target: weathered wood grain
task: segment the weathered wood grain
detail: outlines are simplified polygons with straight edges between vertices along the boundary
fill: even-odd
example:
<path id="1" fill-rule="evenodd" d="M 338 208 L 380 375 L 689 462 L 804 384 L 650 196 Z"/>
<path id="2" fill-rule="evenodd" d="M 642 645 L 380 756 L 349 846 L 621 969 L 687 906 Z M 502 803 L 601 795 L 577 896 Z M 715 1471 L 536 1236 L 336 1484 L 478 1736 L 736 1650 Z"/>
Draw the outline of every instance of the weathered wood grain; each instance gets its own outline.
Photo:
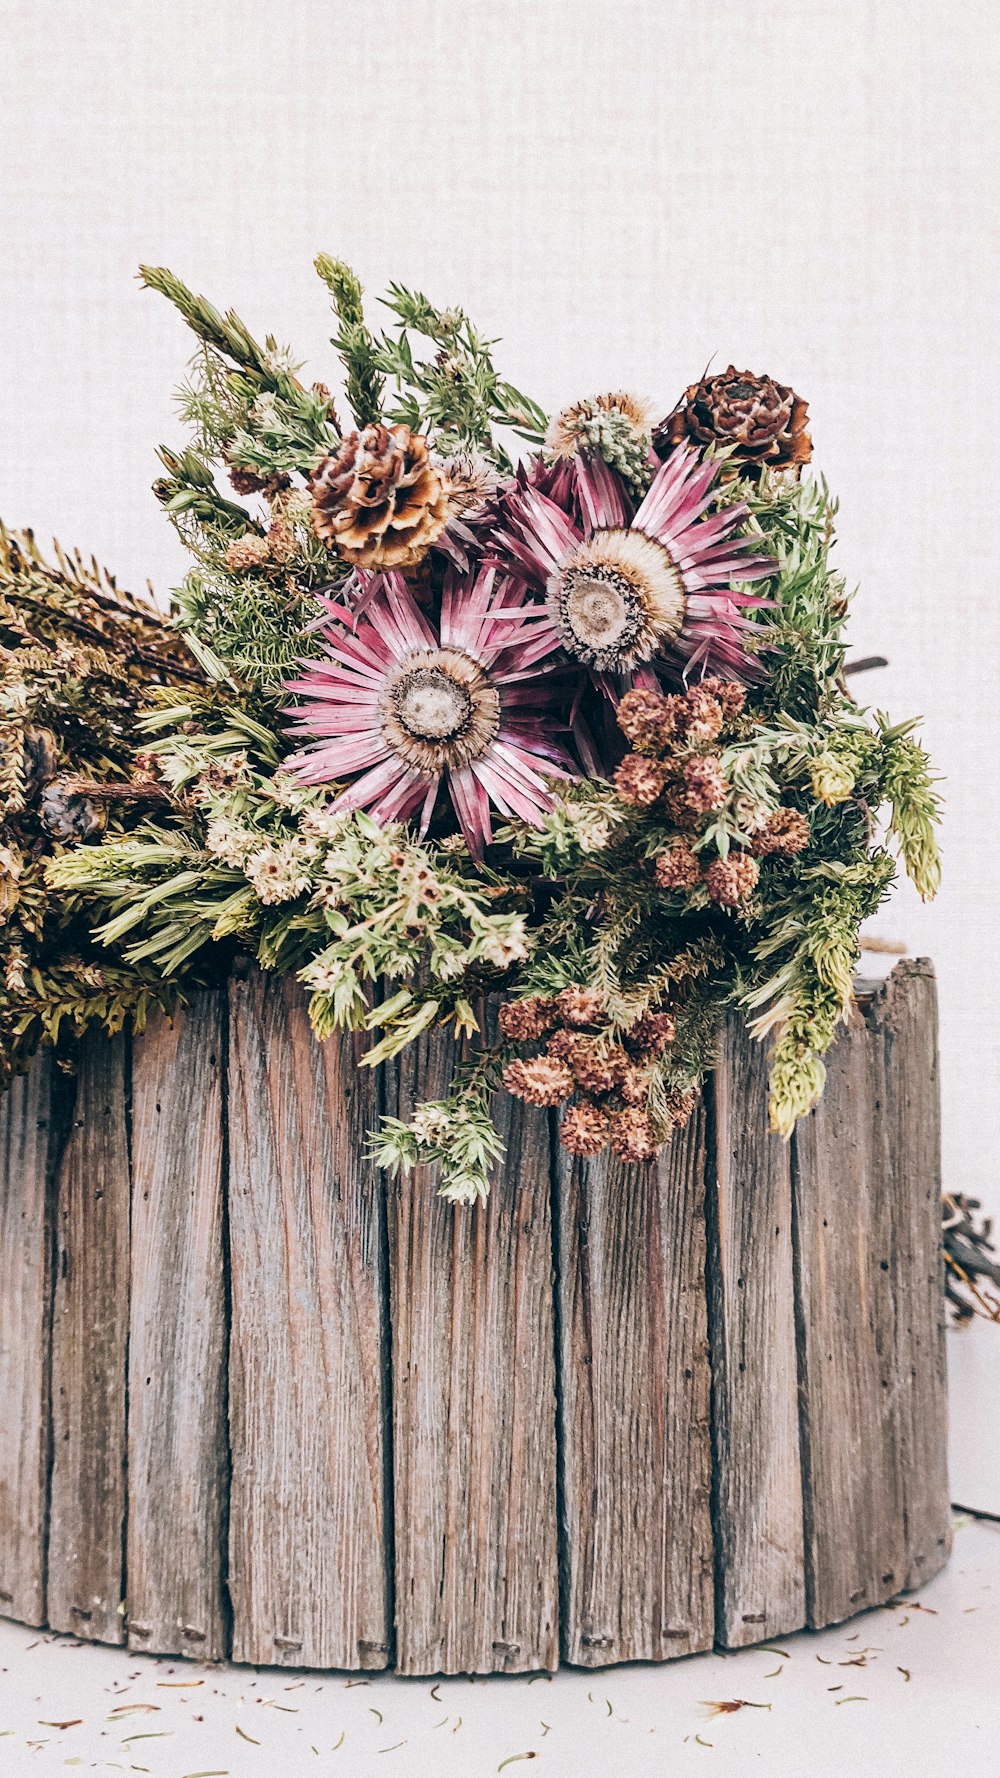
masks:
<path id="1" fill-rule="evenodd" d="M 357 1069 L 350 1037 L 317 1044 L 309 1027 L 304 996 L 292 979 L 252 976 L 231 986 L 228 1108 L 230 1153 L 229 1198 L 232 1305 L 229 1402 L 232 1463 L 229 1558 L 234 1660 L 318 1667 L 383 1667 L 390 1657 L 391 1611 L 386 1556 L 385 1336 L 384 1233 L 378 1175 L 365 1156 L 367 1134 L 377 1118 L 377 1084 L 370 1071 Z"/>
<path id="2" fill-rule="evenodd" d="M 205 992 L 171 1021 L 157 1014 L 133 1046 L 133 1184 L 129 1366 L 127 1592 L 129 1647 L 219 1659 L 228 1653 L 223 1594 L 223 1549 L 228 1483 L 226 1408 L 227 1333 L 223 1241 L 223 993 Z"/>
<path id="3" fill-rule="evenodd" d="M 0 1574 L 0 1612 L 36 1626 L 45 1622 L 45 1560 L 46 1556 L 52 1258 L 52 1172 L 59 1142 L 51 1116 L 52 1064 L 48 1055 L 37 1057 L 28 1075 L 15 1080 L 0 1101 Z"/>
<path id="4" fill-rule="evenodd" d="M 389 1195 L 393 1392 L 397 1665 L 402 1673 L 521 1671 L 558 1665 L 555 1402 L 549 1128 L 547 1116 L 502 1095 L 496 1112 L 509 1155 L 486 1204 L 469 1210 L 443 1202 L 424 1170 L 392 1182 Z M 389 1069 L 387 1108 L 406 1118 L 420 1099 L 440 1096 L 450 1077 L 454 1049 L 447 1035 L 436 1032 L 420 1040 Z"/>
<path id="5" fill-rule="evenodd" d="M 848 1023 L 827 1057 L 827 1081 L 821 1104 L 798 1126 L 792 1141 L 808 1619 L 817 1628 L 891 1597 L 906 1581 L 907 1557 L 903 1462 L 898 1411 L 900 1387 L 897 1324 L 896 1214 L 892 1184 L 892 1155 L 880 1128 L 882 1027 L 879 1005 L 867 997 Z"/>
<path id="6" fill-rule="evenodd" d="M 47 1600 L 48 1624 L 86 1639 L 120 1644 L 124 1638 L 123 1560 L 126 1484 L 126 1358 L 128 1333 L 130 1180 L 126 1114 L 127 1040 L 93 1031 L 80 1043 L 72 1127 L 59 1170 L 56 1215 L 56 1264 L 52 1338 L 52 1468 Z M 72 1092 L 69 1081 L 56 1091 Z"/>
<path id="7" fill-rule="evenodd" d="M 712 1646 L 714 1628 L 709 1363 L 705 1277 L 705 1112 L 700 1105 L 687 1130 L 677 1133 L 657 1162 L 640 1168 L 624 1166 L 610 1155 L 576 1161 L 560 1149 L 557 1166 L 564 1601 L 563 1652 L 566 1660 L 589 1667 L 639 1659 L 662 1660 Z"/>
<path id="8" fill-rule="evenodd" d="M 875 1100 L 876 1122 L 888 1151 L 886 1178 L 891 1183 L 895 1246 L 893 1268 L 897 1323 L 895 1387 L 899 1398 L 898 1410 L 909 1564 L 905 1585 L 916 1587 L 941 1569 L 952 1545 L 947 1467 L 947 1398 L 941 1218 L 940 1100 L 936 985 L 932 963 L 922 958 L 898 963 L 873 1006 L 874 1030 L 880 1036 L 881 1078 Z"/>
<path id="9" fill-rule="evenodd" d="M 716 1640 L 726 1647 L 744 1646 L 801 1626 L 805 1621 L 803 1506 L 799 1438 L 791 1222 L 789 1146 L 767 1131 L 767 1047 L 748 1038 L 742 1023 L 732 1016 L 720 1033 L 718 1065 L 711 1085 L 708 1168 L 710 1325 L 713 1354 L 714 1485 L 713 1506 L 716 1540 Z"/>

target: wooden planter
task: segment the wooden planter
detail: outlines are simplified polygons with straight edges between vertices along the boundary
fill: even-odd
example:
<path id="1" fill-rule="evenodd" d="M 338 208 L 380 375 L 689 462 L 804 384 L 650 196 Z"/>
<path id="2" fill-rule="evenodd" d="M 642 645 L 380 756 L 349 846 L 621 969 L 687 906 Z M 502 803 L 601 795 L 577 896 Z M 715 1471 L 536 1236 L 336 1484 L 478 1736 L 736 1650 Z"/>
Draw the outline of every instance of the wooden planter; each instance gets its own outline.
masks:
<path id="1" fill-rule="evenodd" d="M 405 1112 L 446 1084 L 450 1042 L 435 1034 L 379 1078 L 356 1067 L 350 1038 L 315 1044 L 295 985 L 253 974 L 134 1040 L 91 1038 L 81 1048 L 75 1084 L 42 1058 L 0 1106 L 0 1613 L 138 1650 L 314 1668 L 396 1668 L 407 1674 L 591 1666 L 740 1646 L 846 1617 L 934 1574 L 949 1550 L 941 1280 L 935 986 L 930 965 L 913 962 L 867 994 L 831 1058 L 826 1097 L 789 1146 L 765 1134 L 765 1055 L 730 1023 L 706 1102 L 657 1166 L 574 1162 L 555 1145 L 547 1113 L 502 1103 L 508 1161 L 486 1208 L 451 1209 L 422 1177 L 387 1185 L 364 1157 L 364 1135 L 382 1107 Z"/>

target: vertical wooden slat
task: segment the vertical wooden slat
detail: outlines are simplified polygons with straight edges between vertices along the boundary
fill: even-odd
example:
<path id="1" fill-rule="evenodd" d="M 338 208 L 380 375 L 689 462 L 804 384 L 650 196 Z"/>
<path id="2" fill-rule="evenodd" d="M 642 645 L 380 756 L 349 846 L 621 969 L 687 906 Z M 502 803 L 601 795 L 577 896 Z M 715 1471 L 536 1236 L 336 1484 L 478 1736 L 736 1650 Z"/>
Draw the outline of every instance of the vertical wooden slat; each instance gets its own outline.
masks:
<path id="1" fill-rule="evenodd" d="M 317 1043 L 309 1027 L 304 996 L 292 979 L 254 975 L 231 986 L 229 1069 L 229 1205 L 232 1303 L 230 1366 L 231 1491 L 229 1561 L 234 1660 L 318 1667 L 376 1668 L 389 1662 L 391 1615 L 386 1555 L 383 1228 L 378 1175 L 365 1155 L 368 1132 L 377 1120 L 377 1082 L 370 1071 L 357 1068 L 349 1036 Z"/>
<path id="2" fill-rule="evenodd" d="M 558 1665 L 555 1404 L 549 1134 L 547 1115 L 501 1095 L 496 1110 L 508 1155 L 486 1204 L 467 1209 L 444 1202 L 423 1170 L 393 1182 L 389 1195 L 394 1430 L 397 1663 L 401 1673 L 519 1671 Z M 420 1099 L 438 1097 L 448 1085 L 454 1053 L 450 1038 L 437 1031 L 422 1039 L 387 1070 L 387 1108 L 406 1118 Z"/>
<path id="3" fill-rule="evenodd" d="M 808 1614 L 812 1626 L 823 1626 L 890 1597 L 905 1583 L 907 1568 L 903 1463 L 898 1410 L 900 1385 L 896 1316 L 896 1218 L 892 1187 L 883 1163 L 891 1158 L 880 1129 L 881 1021 L 878 1008 L 866 999 L 873 1028 L 857 1009 L 827 1057 L 827 1081 L 821 1104 L 796 1128 L 793 1161 Z"/>
<path id="4" fill-rule="evenodd" d="M 127 1590 L 129 1647 L 221 1659 L 227 1653 L 222 1592 L 222 1551 L 228 1477 L 225 1404 L 226 1326 L 223 1243 L 222 1168 L 223 995 L 206 991 L 172 1021 L 156 1015 L 133 1046 L 133 1210 L 129 1373 Z"/>
<path id="5" fill-rule="evenodd" d="M 605 1155 L 583 1162 L 558 1151 L 561 1443 L 565 1585 L 564 1658 L 587 1667 L 640 1659 L 662 1660 L 712 1646 L 714 1628 L 709 1363 L 705 1282 L 705 1113 L 700 1105 L 687 1130 L 676 1135 L 657 1163 L 631 1168 Z"/>
<path id="6" fill-rule="evenodd" d="M 15 1080 L 0 1101 L 0 1612 L 36 1626 L 45 1622 L 45 1556 L 49 1430 L 49 1350 L 51 1303 L 52 1207 L 50 1187 L 57 1137 L 51 1117 L 52 1065 L 49 1055 L 40 1055 L 27 1075 Z"/>
<path id="7" fill-rule="evenodd" d="M 917 1586 L 941 1569 L 952 1547 L 946 1445 L 947 1403 L 944 1294 L 942 1289 L 940 1111 L 936 981 L 930 960 L 916 959 L 898 963 L 874 1005 L 874 1028 L 881 1041 L 881 1090 L 876 1101 L 876 1114 L 888 1152 L 886 1175 L 892 1191 L 892 1215 L 896 1234 L 893 1277 L 896 1295 L 898 1408 L 908 1551 L 907 1586 Z"/>
<path id="8" fill-rule="evenodd" d="M 126 1442 L 126 1359 L 128 1334 L 130 1181 L 126 1112 L 126 1040 L 93 1031 L 80 1043 L 73 1124 L 59 1170 L 56 1221 L 56 1267 L 52 1346 L 52 1423 L 53 1457 L 48 1574 L 48 1620 L 51 1626 L 91 1640 L 119 1643 L 124 1640 L 123 1567 Z"/>
<path id="9" fill-rule="evenodd" d="M 751 1040 L 735 1016 L 722 1028 L 717 1069 L 713 1080 L 709 1151 L 709 1292 L 712 1347 L 715 1470 L 713 1494 L 716 1541 L 716 1638 L 725 1647 L 745 1646 L 805 1624 L 803 1512 L 797 1396 L 789 1145 L 767 1131 L 767 1047 Z"/>

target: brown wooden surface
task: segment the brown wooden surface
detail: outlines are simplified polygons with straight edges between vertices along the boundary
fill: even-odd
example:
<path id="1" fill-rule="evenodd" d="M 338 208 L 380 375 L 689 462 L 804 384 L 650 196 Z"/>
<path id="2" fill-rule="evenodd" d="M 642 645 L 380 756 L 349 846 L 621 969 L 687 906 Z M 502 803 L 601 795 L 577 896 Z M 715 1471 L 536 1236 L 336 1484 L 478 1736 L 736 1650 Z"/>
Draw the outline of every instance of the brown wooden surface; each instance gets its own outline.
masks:
<path id="1" fill-rule="evenodd" d="M 725 1647 L 743 1647 L 805 1624 L 803 1505 L 799 1444 L 789 1145 L 767 1131 L 767 1046 L 751 1040 L 735 1018 L 729 1018 L 721 1034 L 718 1065 L 712 1084 L 709 1155 L 710 1317 L 714 1374 L 714 1515 L 716 1534 L 716 1640 Z"/>
<path id="2" fill-rule="evenodd" d="M 129 1369 L 127 1591 L 129 1647 L 219 1659 L 228 1653 L 223 1593 L 223 1546 L 228 1484 L 225 1267 L 223 1245 L 223 993 L 206 992 L 171 1022 L 157 1014 L 133 1044 L 133 1124 L 132 1276 Z"/>
<path id="3" fill-rule="evenodd" d="M 45 1622 L 45 1563 L 49 1421 L 49 1355 L 52 1259 L 52 1210 L 50 1186 L 55 1135 L 51 1120 L 52 1062 L 49 1057 L 39 1058 L 27 1076 L 16 1079 L 0 1101 L 0 1612 L 36 1626 Z"/>
<path id="4" fill-rule="evenodd" d="M 889 1158 L 886 1170 L 892 1189 L 892 1212 L 896 1234 L 893 1268 L 897 1313 L 897 1365 L 893 1383 L 899 1394 L 899 1418 L 909 1563 L 905 1584 L 915 1588 L 941 1569 L 952 1546 L 947 1467 L 947 1398 L 944 1297 L 942 1279 L 941 1220 L 940 1098 L 936 983 L 931 962 L 917 958 L 897 965 L 874 1005 L 875 1031 L 881 1038 L 881 1077 L 876 1102 L 877 1123 Z"/>
<path id="5" fill-rule="evenodd" d="M 709 1507 L 711 1472 L 710 1407 L 711 1379 L 706 1325 L 704 1112 L 701 1106 L 686 1131 L 678 1133 L 656 1163 L 635 1169 L 606 1156 L 575 1161 L 560 1149 L 558 1177 L 561 1426 L 564 1586 L 563 1653 L 571 1663 L 593 1666 L 638 1659 L 662 1660 L 712 1646 L 714 1624 L 712 1531 Z"/>
<path id="6" fill-rule="evenodd" d="M 364 1155 L 369 1131 L 377 1121 L 376 1078 L 356 1066 L 349 1036 L 317 1044 L 309 1028 L 304 996 L 292 979 L 254 975 L 231 986 L 229 1069 L 229 1204 L 232 1298 L 229 1401 L 232 1460 L 229 1560 L 234 1660 L 310 1667 L 383 1667 L 390 1657 L 391 1612 L 386 1557 L 383 1229 L 378 1175 Z"/>
<path id="7" fill-rule="evenodd" d="M 549 1130 L 547 1115 L 502 1095 L 496 1111 L 509 1156 L 486 1205 L 467 1210 L 442 1201 L 425 1169 L 393 1182 L 389 1196 L 392 1333 L 397 1664 L 401 1672 L 517 1671 L 558 1665 L 555 1400 Z M 439 1096 L 447 1086 L 453 1055 L 451 1041 L 440 1032 L 422 1039 L 393 1065 L 387 1085 L 388 1110 L 405 1118 L 418 1099 Z"/>
<path id="8" fill-rule="evenodd" d="M 86 1639 L 117 1643 L 124 1640 L 123 1562 L 126 1442 L 126 1359 L 128 1334 L 130 1181 L 126 1115 L 126 1038 L 109 1038 L 95 1029 L 80 1043 L 73 1124 L 59 1170 L 56 1212 L 56 1253 L 52 1343 L 52 1467 L 47 1599 L 48 1624 Z M 72 1094 L 72 1083 L 57 1083 L 57 1095 Z"/>
<path id="9" fill-rule="evenodd" d="M 827 1082 L 822 1102 L 795 1130 L 793 1162 L 805 1509 L 808 1620 L 814 1627 L 828 1624 L 892 1596 L 904 1585 L 908 1569 L 904 1482 L 898 1402 L 901 1383 L 897 1345 L 896 1209 L 892 1189 L 892 1156 L 882 1139 L 876 1102 L 880 1090 L 882 1023 L 877 1002 L 855 1013 L 827 1057 Z"/>

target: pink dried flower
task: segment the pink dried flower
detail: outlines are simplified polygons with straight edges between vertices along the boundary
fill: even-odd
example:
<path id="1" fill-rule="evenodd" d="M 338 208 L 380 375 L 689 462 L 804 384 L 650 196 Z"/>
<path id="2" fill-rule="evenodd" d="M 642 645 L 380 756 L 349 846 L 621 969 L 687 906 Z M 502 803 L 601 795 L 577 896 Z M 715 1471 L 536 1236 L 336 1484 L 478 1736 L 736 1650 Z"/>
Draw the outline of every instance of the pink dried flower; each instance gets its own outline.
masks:
<path id="1" fill-rule="evenodd" d="M 445 578 L 438 631 L 434 631 L 397 572 L 374 576 L 365 591 L 364 614 L 351 615 L 331 600 L 325 601 L 329 614 L 320 631 L 326 658 L 305 662 L 303 675 L 288 687 L 301 701 L 284 712 L 307 743 L 287 764 L 308 785 L 352 780 L 331 803 L 334 809 L 368 809 L 379 822 L 402 820 L 420 810 L 420 833 L 425 832 L 444 780 L 471 853 L 478 857 L 491 837 L 490 805 L 537 826 L 552 803 L 545 777 L 571 777 L 572 761 L 555 739 L 557 682 L 535 667 L 546 646 L 537 609 L 525 604 L 525 589 L 498 578 L 494 570 L 481 571 L 470 584 L 449 569 Z"/>

